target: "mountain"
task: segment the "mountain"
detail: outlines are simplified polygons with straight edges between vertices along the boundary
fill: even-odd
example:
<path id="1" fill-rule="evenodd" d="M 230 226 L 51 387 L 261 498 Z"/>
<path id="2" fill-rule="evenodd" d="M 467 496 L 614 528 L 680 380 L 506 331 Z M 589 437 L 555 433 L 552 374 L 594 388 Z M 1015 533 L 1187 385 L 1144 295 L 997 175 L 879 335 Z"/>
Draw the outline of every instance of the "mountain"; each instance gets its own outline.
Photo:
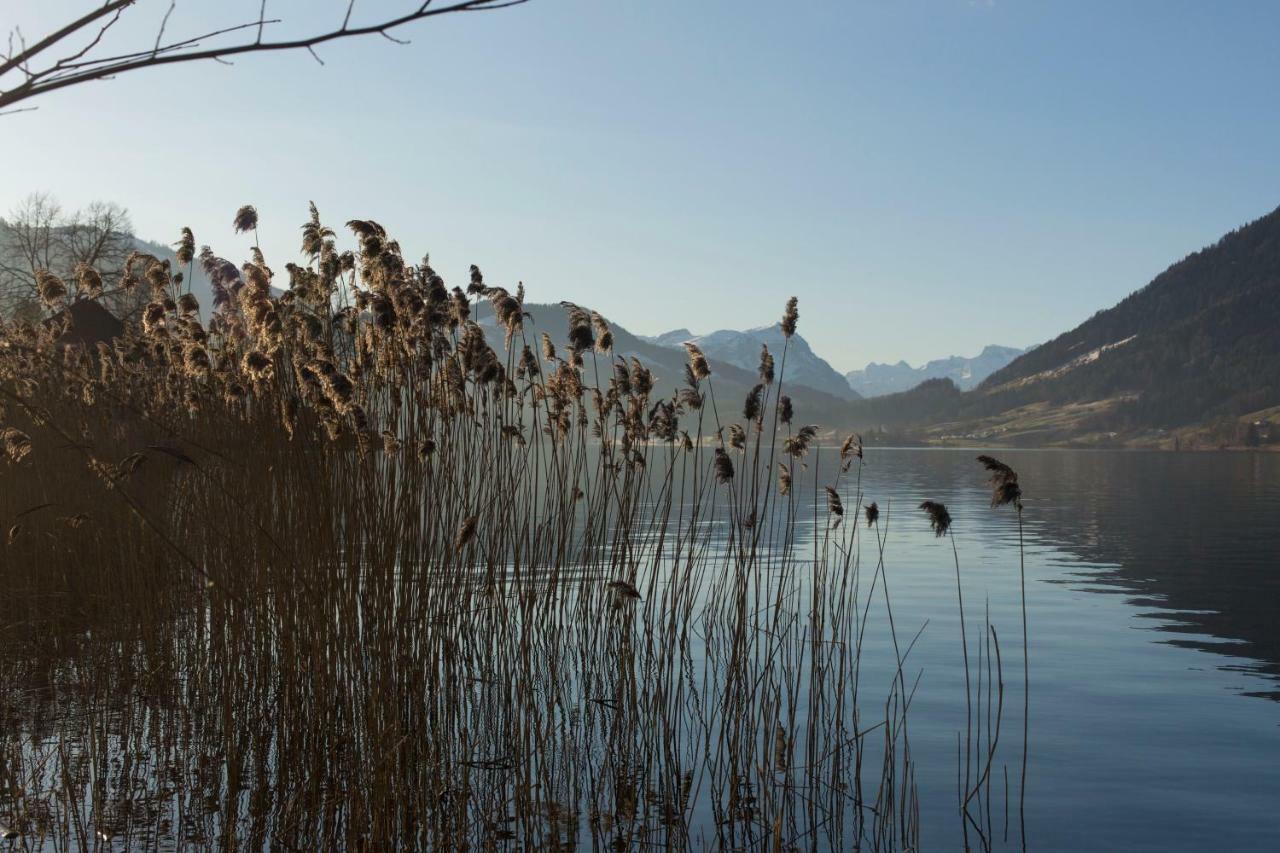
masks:
<path id="1" fill-rule="evenodd" d="M 1028 350 L 988 344 L 979 355 L 971 358 L 956 356 L 930 361 L 921 367 L 913 368 L 902 360 L 896 364 L 870 363 L 862 370 L 851 371 L 845 375 L 849 385 L 863 397 L 869 398 L 908 390 L 929 379 L 950 379 L 960 390 L 971 390 L 995 371 L 1001 369 Z"/>
<path id="2" fill-rule="evenodd" d="M 909 409 L 914 429 L 934 440 L 992 440 L 1023 444 L 1085 443 L 1090 445 L 1125 442 L 1177 447 L 1179 439 L 1216 444 L 1254 443 L 1259 432 L 1280 437 L 1280 352 L 1280 211 L 1276 210 L 1177 262 L 1121 302 L 1009 363 L 967 393 L 937 396 L 931 411 L 920 412 L 899 394 L 876 399 L 876 408 L 857 403 L 856 422 L 904 422 Z"/>
<path id="3" fill-rule="evenodd" d="M 681 349 L 684 342 L 690 341 L 697 344 L 709 358 L 754 373 L 758 367 L 762 345 L 767 345 L 780 367 L 784 346 L 787 342 L 778 324 L 743 331 L 721 330 L 705 335 L 694 335 L 686 327 L 643 339 L 648 343 L 668 348 Z M 849 386 L 848 382 L 823 359 L 814 353 L 807 341 L 800 334 L 792 335 L 787 347 L 785 381 L 789 387 L 802 386 L 845 400 L 859 399 L 860 395 Z"/>
<path id="4" fill-rule="evenodd" d="M 655 384 L 654 398 L 668 397 L 684 385 L 684 371 L 688 356 L 680 344 L 660 344 L 649 338 L 636 335 L 609 318 L 614 340 L 612 354 L 586 355 L 585 372 L 588 383 L 594 383 L 597 369 L 601 388 L 608 382 L 611 361 L 635 357 L 654 374 Z M 798 424 L 814 423 L 829 428 L 848 422 L 849 399 L 795 383 L 792 355 L 801 349 L 808 351 L 807 344 L 797 348 L 797 335 L 791 338 L 783 392 L 792 398 Z M 726 424 L 741 420 L 742 405 L 748 393 L 758 381 L 757 371 L 760 345 L 756 343 L 749 369 L 705 351 L 712 370 L 710 381 L 721 423 Z M 565 309 L 558 305 L 526 303 L 525 338 L 536 353 L 540 334 L 546 332 L 558 349 L 563 350 L 569 328 Z M 501 356 L 504 352 L 503 332 L 496 327 L 489 303 L 481 301 L 473 310 L 473 318 L 485 329 L 488 342 Z M 770 350 L 780 359 L 781 342 L 775 347 L 770 343 Z"/>

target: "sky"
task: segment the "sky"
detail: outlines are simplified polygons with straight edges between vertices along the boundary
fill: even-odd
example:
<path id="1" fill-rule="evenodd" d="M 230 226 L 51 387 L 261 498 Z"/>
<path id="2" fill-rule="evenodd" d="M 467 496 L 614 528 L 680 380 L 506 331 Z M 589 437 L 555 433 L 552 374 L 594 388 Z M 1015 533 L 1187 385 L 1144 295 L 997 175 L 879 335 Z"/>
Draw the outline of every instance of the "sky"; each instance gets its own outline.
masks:
<path id="1" fill-rule="evenodd" d="M 323 67 L 305 53 L 242 57 L 230 67 L 212 63 L 147 70 L 51 94 L 32 112 L 0 117 L 0 216 L 31 192 L 50 192 L 68 209 L 107 199 L 127 206 L 139 237 L 172 243 L 183 226 L 227 258 L 246 259 L 251 240 L 232 231 L 232 215 L 242 203 L 259 208 L 261 245 L 275 269 L 294 259 L 310 199 L 334 228 L 353 218 L 379 220 L 413 260 L 426 253 L 449 284 L 466 285 L 468 264 L 478 264 L 490 284 L 524 284 L 532 301 L 581 303 L 637 333 L 753 327 L 776 322 L 789 295 L 799 297 L 800 333 L 837 369 L 974 354 L 988 343 L 1023 346 L 1050 339 L 1139 288 L 1170 264 L 1280 205 L 1279 3 L 1269 2 L 930 0 L 760 3 L 743 0 L 532 0 L 514 9 L 436 18 L 400 31 L 408 46 L 374 38 L 322 47 Z M 19 25 L 29 41 L 95 4 L 96 0 L 3 0 L 0 30 Z M 177 35 L 257 17 L 258 0 L 179 1 L 168 29 Z M 346 0 L 270 0 L 282 35 L 340 20 Z M 170 0 L 139 0 L 114 36 L 120 47 L 150 39 Z M 415 3 L 359 1 L 357 16 L 393 12 Z"/>

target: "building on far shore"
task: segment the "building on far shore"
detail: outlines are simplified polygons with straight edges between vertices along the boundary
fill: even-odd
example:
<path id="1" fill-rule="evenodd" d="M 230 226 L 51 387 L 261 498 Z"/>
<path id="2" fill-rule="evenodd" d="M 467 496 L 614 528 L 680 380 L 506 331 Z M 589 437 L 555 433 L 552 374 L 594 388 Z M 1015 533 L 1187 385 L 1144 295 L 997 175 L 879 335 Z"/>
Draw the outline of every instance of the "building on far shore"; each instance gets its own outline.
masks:
<path id="1" fill-rule="evenodd" d="M 64 345 L 81 345 L 91 350 L 99 342 L 110 344 L 124 333 L 124 324 L 96 300 L 77 300 L 44 321 L 46 326 L 52 326 L 59 323 L 65 318 L 69 318 L 71 322 L 67 329 L 59 336 L 57 343 Z"/>

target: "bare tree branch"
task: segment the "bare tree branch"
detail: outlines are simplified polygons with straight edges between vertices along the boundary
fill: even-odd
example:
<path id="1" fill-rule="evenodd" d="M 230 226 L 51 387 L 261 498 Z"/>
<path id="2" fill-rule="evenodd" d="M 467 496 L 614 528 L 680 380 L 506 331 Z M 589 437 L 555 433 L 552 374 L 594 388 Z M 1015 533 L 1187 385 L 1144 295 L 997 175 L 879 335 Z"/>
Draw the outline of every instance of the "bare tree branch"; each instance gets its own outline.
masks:
<path id="1" fill-rule="evenodd" d="M 29 48 L 25 48 L 16 55 L 9 58 L 0 66 L 0 77 L 27 62 L 50 47 L 63 41 L 99 19 L 118 12 L 133 4 L 136 0 L 114 0 L 70 23 L 41 40 Z"/>
<path id="2" fill-rule="evenodd" d="M 101 57 L 92 56 L 109 30 L 133 7 L 137 0 L 108 0 L 28 47 L 16 26 L 9 35 L 9 53 L 0 59 L 0 116 L 14 111 L 13 105 L 71 86 L 106 79 L 145 68 L 207 60 L 227 62 L 228 58 L 250 53 L 306 50 L 323 65 L 314 47 L 341 39 L 377 35 L 401 45 L 409 42 L 391 35 L 392 31 L 423 19 L 459 12 L 494 10 L 522 4 L 528 0 L 458 0 L 435 7 L 430 0 L 402 15 L 359 26 L 351 25 L 356 0 L 349 0 L 340 28 L 280 41 L 264 41 L 267 28 L 282 21 L 266 17 L 266 0 L 262 0 L 256 20 L 225 26 L 197 36 L 164 43 L 164 37 L 177 1 L 172 0 L 161 22 L 154 44 L 137 50 Z M 253 41 L 215 45 L 207 44 L 235 32 L 256 30 Z M 64 54 L 58 59 L 33 70 L 32 61 L 56 47 Z M 77 35 L 96 24 L 98 32 L 85 46 L 73 47 Z M 16 35 L 19 47 L 13 47 Z"/>

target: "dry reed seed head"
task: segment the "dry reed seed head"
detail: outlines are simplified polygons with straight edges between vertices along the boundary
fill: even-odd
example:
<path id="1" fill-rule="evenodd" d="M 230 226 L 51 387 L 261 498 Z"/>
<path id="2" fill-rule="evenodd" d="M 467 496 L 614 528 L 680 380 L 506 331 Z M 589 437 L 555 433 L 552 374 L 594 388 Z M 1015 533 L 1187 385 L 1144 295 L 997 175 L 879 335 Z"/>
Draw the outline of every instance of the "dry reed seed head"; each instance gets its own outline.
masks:
<path id="1" fill-rule="evenodd" d="M 476 533 L 478 521 L 478 517 L 473 515 L 464 519 L 458 530 L 454 540 L 454 552 L 460 552 L 469 543 L 474 539 Z"/>
<path id="2" fill-rule="evenodd" d="M 260 351 L 252 350 L 245 353 L 241 362 L 241 367 L 244 373 L 255 383 L 267 381 L 273 376 L 274 367 L 270 359 Z"/>
<path id="3" fill-rule="evenodd" d="M 716 447 L 714 454 L 714 469 L 716 480 L 724 485 L 732 481 L 734 476 L 734 467 L 728 454 L 722 448 Z"/>
<path id="4" fill-rule="evenodd" d="M 744 400 L 743 416 L 745 421 L 749 423 L 759 423 L 763 415 L 762 399 L 765 387 L 763 383 L 754 386 Z"/>
<path id="5" fill-rule="evenodd" d="M 520 302 L 513 297 L 504 288 L 493 288 L 490 293 L 490 299 L 497 322 L 505 328 L 505 345 L 509 348 L 516 331 L 522 328 L 524 316 Z"/>
<path id="6" fill-rule="evenodd" d="M 242 266 L 241 271 L 247 286 L 241 294 L 241 300 L 245 299 L 245 292 L 249 292 L 254 297 L 269 298 L 271 277 L 269 271 L 265 266 L 255 263 L 247 263 Z"/>
<path id="7" fill-rule="evenodd" d="M 687 351 L 692 378 L 691 385 L 695 385 L 699 381 L 707 378 L 711 375 L 711 371 L 708 360 L 699 346 L 692 342 L 686 342 L 682 345 Z"/>
<path id="8" fill-rule="evenodd" d="M 779 400 L 779 418 L 782 423 L 786 425 L 791 425 L 794 415 L 793 403 L 789 396 L 783 395 Z"/>
<path id="9" fill-rule="evenodd" d="M 772 384 L 775 377 L 774 360 L 767 346 L 762 344 L 761 349 L 761 354 L 758 372 L 761 382 L 766 385 Z"/>
<path id="10" fill-rule="evenodd" d="M 557 360 L 557 355 L 555 347 L 548 333 L 542 332 L 540 335 L 542 357 L 544 361 L 553 362 Z"/>
<path id="11" fill-rule="evenodd" d="M 1015 481 L 1005 481 L 994 486 L 990 505 L 995 508 L 1005 505 L 1013 505 L 1019 513 L 1022 509 L 1022 491 L 1019 484 Z"/>
<path id="12" fill-rule="evenodd" d="M 827 498 L 828 511 L 837 518 L 832 527 L 837 527 L 844 515 L 844 509 L 842 501 L 837 491 L 832 486 L 825 486 L 825 490 Z"/>
<path id="13" fill-rule="evenodd" d="M 483 278 L 483 274 L 477 265 L 472 264 L 469 268 L 469 282 L 467 288 L 467 294 L 483 294 L 486 289 Z"/>
<path id="14" fill-rule="evenodd" d="M 612 351 L 613 345 L 613 334 L 606 320 L 598 312 L 591 311 L 591 322 L 595 337 L 595 348 L 598 353 L 608 353 Z"/>
<path id="15" fill-rule="evenodd" d="M 863 459 L 863 441 L 859 434 L 853 433 L 848 436 L 843 443 L 840 450 L 840 460 L 851 460 L 852 458 Z"/>
<path id="16" fill-rule="evenodd" d="M 798 302 L 797 298 L 793 296 L 787 302 L 781 322 L 781 329 L 784 337 L 788 339 L 794 335 L 796 331 L 798 318 Z"/>
<path id="17" fill-rule="evenodd" d="M 176 302 L 179 312 L 185 316 L 198 315 L 200 307 L 198 299 L 193 293 L 183 293 Z"/>
<path id="18" fill-rule="evenodd" d="M 590 314 L 583 308 L 571 302 L 561 301 L 561 306 L 565 308 L 567 312 L 569 326 L 567 338 L 570 351 L 577 356 L 594 348 L 595 338 L 592 329 Z"/>
<path id="19" fill-rule="evenodd" d="M 236 233 L 242 233 L 255 230 L 258 225 L 258 213 L 253 205 L 244 205 L 238 209 L 233 219 L 233 226 Z"/>
<path id="20" fill-rule="evenodd" d="M 332 230 L 323 226 L 320 221 L 318 211 L 313 201 L 309 205 L 310 216 L 308 222 L 302 226 L 303 235 L 302 248 L 302 253 L 315 258 L 325 253 L 335 235 Z"/>
<path id="21" fill-rule="evenodd" d="M 746 434 L 742 427 L 737 423 L 729 424 L 729 443 L 731 447 L 739 450 L 744 449 L 746 442 Z"/>
<path id="22" fill-rule="evenodd" d="M 14 427 L 9 427 L 0 432 L 0 442 L 3 446 L 6 458 L 13 464 L 21 463 L 32 451 L 31 440 L 27 434 Z"/>
<path id="23" fill-rule="evenodd" d="M 788 437 L 784 442 L 784 452 L 793 458 L 801 458 L 807 454 L 811 443 L 817 435 L 818 427 L 814 425 L 807 425 L 800 428 L 795 435 Z"/>
<path id="24" fill-rule="evenodd" d="M 161 296 L 167 291 L 171 283 L 168 262 L 151 259 L 144 270 L 144 276 L 156 296 Z"/>
<path id="25" fill-rule="evenodd" d="M 100 274 L 92 265 L 82 262 L 76 268 L 77 285 L 82 294 L 90 299 L 97 299 L 103 294 L 103 282 Z"/>
<path id="26" fill-rule="evenodd" d="M 193 263 L 196 253 L 194 236 L 192 231 L 188 226 L 181 229 L 181 235 L 179 241 L 173 244 L 175 248 L 175 255 L 180 265 L 186 266 Z"/>
<path id="27" fill-rule="evenodd" d="M 878 520 L 880 514 L 877 502 L 873 502 L 870 504 L 864 506 L 866 517 L 868 527 L 874 526 Z"/>
<path id="28" fill-rule="evenodd" d="M 471 308 L 466 294 L 459 288 L 455 286 L 452 291 L 450 305 L 450 313 L 449 320 L 450 326 L 454 328 L 465 323 L 469 320 Z"/>
<path id="29" fill-rule="evenodd" d="M 609 582 L 606 586 L 612 592 L 616 599 L 635 601 L 641 599 L 641 594 L 633 584 L 625 580 L 620 579 Z"/>
<path id="30" fill-rule="evenodd" d="M 944 504 L 926 499 L 918 507 L 926 513 L 935 536 L 942 537 L 947 533 L 953 520 Z"/>
<path id="31" fill-rule="evenodd" d="M 633 383 L 634 393 L 642 397 L 647 397 L 653 389 L 654 384 L 652 372 L 641 363 L 634 355 L 631 359 L 631 372 Z"/>
<path id="32" fill-rule="evenodd" d="M 505 437 L 512 440 L 518 445 L 522 447 L 526 445 L 526 441 L 521 427 L 516 425 L 504 425 L 501 430 L 501 434 Z"/>
<path id="33" fill-rule="evenodd" d="M 399 454 L 401 443 L 395 434 L 389 429 L 383 429 L 381 434 L 383 445 L 384 454 L 389 457 L 393 457 Z"/>
<path id="34" fill-rule="evenodd" d="M 991 508 L 1012 504 L 1018 512 L 1022 511 L 1022 493 L 1016 472 L 1008 465 L 989 455 L 982 455 L 976 458 L 991 474 L 989 482 L 992 489 Z"/>
<path id="35" fill-rule="evenodd" d="M 144 332 L 149 335 L 154 334 L 162 327 L 165 316 L 165 308 L 163 302 L 151 302 L 145 306 L 142 316 L 142 320 Z"/>
<path id="36" fill-rule="evenodd" d="M 792 473 L 790 467 L 783 463 L 778 462 L 778 488 L 780 496 L 786 496 L 790 494 L 792 483 Z"/>
<path id="37" fill-rule="evenodd" d="M 40 301 L 48 308 L 53 308 L 62 303 L 68 293 L 65 283 L 58 276 L 47 270 L 37 270 L 35 274 L 37 289 Z"/>
<path id="38" fill-rule="evenodd" d="M 691 437 L 687 431 L 682 430 L 680 434 L 680 441 L 682 449 L 686 452 L 692 452 L 694 448 L 694 444 Z"/>

